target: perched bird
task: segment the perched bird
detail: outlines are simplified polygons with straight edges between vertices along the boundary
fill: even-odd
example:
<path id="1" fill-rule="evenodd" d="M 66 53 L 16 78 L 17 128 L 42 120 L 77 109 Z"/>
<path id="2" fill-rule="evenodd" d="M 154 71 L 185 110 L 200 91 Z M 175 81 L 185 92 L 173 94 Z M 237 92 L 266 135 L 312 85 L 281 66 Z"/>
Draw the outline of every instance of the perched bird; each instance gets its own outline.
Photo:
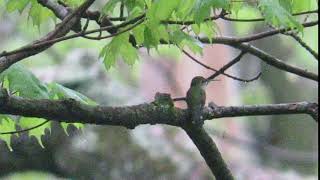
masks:
<path id="1" fill-rule="evenodd" d="M 203 125 L 202 115 L 202 111 L 205 104 L 206 99 L 205 86 L 206 86 L 208 82 L 205 78 L 200 76 L 197 76 L 192 79 L 191 85 L 188 91 L 187 92 L 186 101 L 187 101 L 189 117 L 191 118 L 193 124 L 202 125 Z"/>

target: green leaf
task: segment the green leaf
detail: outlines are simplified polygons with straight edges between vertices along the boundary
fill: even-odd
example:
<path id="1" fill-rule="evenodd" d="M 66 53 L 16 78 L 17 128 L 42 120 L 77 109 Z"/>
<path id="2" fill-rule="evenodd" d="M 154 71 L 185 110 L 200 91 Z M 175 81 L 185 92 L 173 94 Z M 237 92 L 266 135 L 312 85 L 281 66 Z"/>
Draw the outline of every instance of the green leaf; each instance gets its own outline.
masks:
<path id="1" fill-rule="evenodd" d="M 291 10 L 292 8 L 292 13 L 300 12 L 305 11 L 313 10 L 317 8 L 314 7 L 318 7 L 318 1 L 314 0 L 292 0 L 292 5 Z"/>
<path id="2" fill-rule="evenodd" d="M 50 95 L 51 99 L 60 99 L 71 98 L 81 102 L 85 104 L 96 105 L 97 103 L 85 96 L 80 93 L 68 88 L 56 83 L 52 83 L 48 85 L 48 86 L 50 90 Z M 80 123 L 72 123 L 60 122 L 61 126 L 64 130 L 66 134 L 68 134 L 67 129 L 68 126 L 71 125 L 75 126 L 76 128 L 80 130 L 81 129 L 84 127 L 84 124 Z"/>
<path id="3" fill-rule="evenodd" d="M 94 101 L 85 96 L 80 93 L 68 88 L 61 85 L 57 83 L 50 83 L 48 86 L 49 89 L 50 99 L 62 99 L 71 98 L 86 104 L 92 104 L 92 105 L 96 104 Z"/>
<path id="4" fill-rule="evenodd" d="M 207 36 L 210 41 L 210 43 L 212 39 L 216 33 L 215 27 L 216 27 L 215 23 L 212 21 L 206 21 L 206 22 L 199 24 L 194 24 L 191 26 L 193 31 L 196 35 L 200 35 L 202 33 Z"/>
<path id="5" fill-rule="evenodd" d="M 194 13 L 194 18 L 197 24 L 200 24 L 204 19 L 210 15 L 211 6 L 212 4 L 212 0 L 197 0 L 196 4 L 195 2 Z"/>
<path id="6" fill-rule="evenodd" d="M 165 0 L 156 0 L 151 6 L 150 10 L 147 13 L 147 17 L 152 21 L 159 20 L 164 20 L 169 18 L 180 3 L 180 0 L 169 0 L 171 1 Z"/>
<path id="7" fill-rule="evenodd" d="M 6 4 L 6 9 L 9 13 L 18 10 L 21 14 L 26 8 L 27 7 L 31 7 L 29 8 L 28 17 L 32 19 L 33 24 L 39 28 L 41 23 L 43 22 L 47 22 L 48 19 L 53 19 L 55 20 L 56 18 L 52 12 L 52 11 L 44 7 L 37 2 L 37 0 L 8 0 Z M 32 4 L 29 6 L 27 5 Z"/>
<path id="8" fill-rule="evenodd" d="M 171 34 L 171 38 L 170 38 L 172 42 L 178 46 L 178 47 L 182 49 L 186 46 L 188 46 L 193 53 L 198 54 L 202 54 L 202 52 L 203 46 L 201 42 L 195 39 L 189 35 L 184 32 L 178 30 L 176 31 L 175 31 Z"/>
<path id="9" fill-rule="evenodd" d="M 1 82 L 3 84 L 1 84 L 3 88 L 9 89 L 10 87 L 8 77 L 4 77 L 3 81 L 2 79 Z M 1 76 L 0 75 L 0 77 L 1 77 Z"/>
<path id="10" fill-rule="evenodd" d="M 72 7 L 76 7 L 82 4 L 85 0 L 62 0 L 64 3 Z"/>
<path id="11" fill-rule="evenodd" d="M 317 7 L 317 2 L 314 0 L 306 0 L 300 1 L 302 0 L 279 0 L 279 4 L 285 9 L 289 12 L 292 13 L 306 11 L 312 10 L 312 7 Z"/>
<path id="12" fill-rule="evenodd" d="M 149 10 L 152 4 L 152 0 L 144 0 L 146 5 Z"/>
<path id="13" fill-rule="evenodd" d="M 103 48 L 100 53 L 99 57 L 103 57 L 103 61 L 106 69 L 109 70 L 113 65 L 114 67 L 114 65 L 116 61 L 117 55 L 115 51 L 116 51 L 116 47 L 115 46 L 111 46 L 110 43 L 103 47 Z"/>
<path id="14" fill-rule="evenodd" d="M 136 48 L 135 48 L 130 44 L 132 43 L 124 43 L 120 48 L 120 53 L 125 62 L 129 65 L 133 65 L 135 62 L 135 61 L 139 59 L 139 58 Z"/>
<path id="15" fill-rule="evenodd" d="M 159 25 L 157 29 L 155 31 L 159 36 L 159 38 L 165 41 L 169 42 L 170 38 L 169 33 L 169 28 L 168 30 L 167 26 L 161 25 Z"/>
<path id="16" fill-rule="evenodd" d="M 206 18 L 209 17 L 211 13 L 211 9 L 215 9 L 222 8 L 226 10 L 229 10 L 230 8 L 230 4 L 229 0 L 197 0 L 195 4 L 193 9 L 194 13 L 194 19 L 198 25 L 199 24 Z"/>
<path id="17" fill-rule="evenodd" d="M 303 29 L 302 25 L 297 21 L 294 18 L 287 9 L 286 9 L 282 6 L 281 5 L 278 0 L 262 0 L 260 1 L 259 2 L 259 8 L 262 14 L 265 18 L 265 20 L 266 22 L 271 24 L 276 27 L 280 27 L 295 28 L 299 30 L 300 31 L 304 30 Z M 292 9 L 290 8 L 286 7 L 289 9 Z"/>
<path id="18" fill-rule="evenodd" d="M 115 8 L 115 7 L 117 4 L 118 3 L 119 3 L 123 0 L 110 0 L 103 6 L 102 11 L 104 14 L 107 14 L 111 12 L 112 13 Z"/>
<path id="19" fill-rule="evenodd" d="M 181 18 L 182 20 L 186 19 L 187 16 L 189 16 L 193 8 L 196 1 L 197 0 L 181 0 L 179 6 L 176 11 L 177 16 Z"/>
<path id="20" fill-rule="evenodd" d="M 67 129 L 70 125 L 73 126 L 79 130 L 82 130 L 84 128 L 84 124 L 80 123 L 71 123 L 61 122 L 61 124 L 60 122 L 61 126 L 66 134 L 69 135 L 68 131 L 67 130 Z"/>
<path id="21" fill-rule="evenodd" d="M 140 12 L 144 9 L 145 5 L 145 1 L 143 0 L 125 0 L 124 2 L 129 12 L 134 11 L 136 11 L 133 9 L 139 9 Z M 132 15 L 131 13 L 128 14 Z"/>
<path id="22" fill-rule="evenodd" d="M 38 0 L 31 0 L 31 7 L 29 11 L 29 17 L 32 19 L 33 25 L 37 26 L 39 28 L 41 23 L 44 22 L 46 22 L 49 18 L 53 18 L 54 20 L 55 16 L 54 15 L 49 9 L 45 8 L 36 1 Z"/>
<path id="23" fill-rule="evenodd" d="M 155 47 L 159 44 L 160 38 L 157 33 L 153 33 L 151 29 L 149 27 L 145 27 L 144 32 L 144 44 L 147 49 L 149 49 L 153 47 Z"/>
<path id="24" fill-rule="evenodd" d="M 203 32 L 208 38 L 211 44 L 212 38 L 215 37 L 213 36 L 217 34 L 216 29 L 215 30 L 216 24 L 212 21 L 206 21 L 208 22 L 203 23 L 199 26 L 201 26 L 201 32 Z"/>
<path id="25" fill-rule="evenodd" d="M 6 5 L 6 8 L 9 13 L 10 13 L 17 10 L 21 13 L 22 13 L 22 12 L 28 4 L 29 4 L 30 0 L 9 0 Z"/>
<path id="26" fill-rule="evenodd" d="M 18 64 L 15 64 L 5 71 L 0 75 L 0 80 L 3 81 L 7 78 L 6 82 L 7 80 L 9 84 L 9 90 L 12 92 L 16 91 L 17 92 L 18 92 L 20 96 L 29 98 L 42 99 L 48 99 L 49 97 L 48 91 L 47 87 L 34 76 L 29 70 L 25 69 L 22 65 Z"/>
<path id="27" fill-rule="evenodd" d="M 104 57 L 104 63 L 107 70 L 114 66 L 117 59 L 122 57 L 123 60 L 129 65 L 133 65 L 135 62 L 139 57 L 136 49 L 132 45 L 129 41 L 129 32 L 125 33 L 123 33 L 113 38 L 111 42 L 104 47 L 100 53 L 100 57 Z"/>
<path id="28" fill-rule="evenodd" d="M 240 1 L 236 3 L 229 2 L 230 8 L 230 10 L 228 11 L 233 12 L 230 14 L 235 14 L 237 15 L 240 10 L 245 6 L 246 6 L 245 1 Z"/>
<path id="29" fill-rule="evenodd" d="M 16 125 L 14 120 L 8 117 L 9 116 L 0 115 L 0 133 L 3 132 L 9 132 L 16 131 L 16 129 L 15 125 Z M 6 144 L 10 151 L 12 151 L 11 142 L 11 136 L 13 135 L 9 134 L 3 135 L 0 134 L 0 139 L 4 141 Z"/>
<path id="30" fill-rule="evenodd" d="M 34 127 L 46 121 L 48 121 L 47 120 L 40 118 L 35 118 L 23 117 L 19 119 L 19 123 L 18 124 L 22 129 L 26 129 Z M 37 140 L 41 147 L 44 148 L 43 144 L 42 143 L 41 137 L 45 134 L 45 129 L 51 129 L 51 123 L 49 122 L 41 126 L 36 128 L 29 131 L 28 132 L 29 136 L 34 136 Z"/>
<path id="31" fill-rule="evenodd" d="M 195 34 L 196 35 L 198 36 L 201 32 L 200 24 L 195 24 L 191 25 L 192 30 Z"/>
<path id="32" fill-rule="evenodd" d="M 138 45 L 142 45 L 144 41 L 144 32 L 145 26 L 146 25 L 142 24 L 133 29 L 133 34 L 135 38 Z"/>
<path id="33" fill-rule="evenodd" d="M 279 0 L 279 4 L 287 11 L 291 13 L 292 11 L 292 0 Z"/>

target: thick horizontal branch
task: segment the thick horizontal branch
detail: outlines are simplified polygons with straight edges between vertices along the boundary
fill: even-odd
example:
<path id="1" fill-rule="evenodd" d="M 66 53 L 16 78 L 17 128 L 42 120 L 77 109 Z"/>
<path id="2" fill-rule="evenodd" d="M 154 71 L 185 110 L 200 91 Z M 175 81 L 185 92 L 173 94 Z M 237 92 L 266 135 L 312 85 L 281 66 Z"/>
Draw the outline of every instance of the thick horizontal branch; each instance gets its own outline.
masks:
<path id="1" fill-rule="evenodd" d="M 146 124 L 166 124 L 174 126 L 179 126 L 187 118 L 184 110 L 177 109 L 173 112 L 169 110 L 169 107 L 163 106 L 158 106 L 153 103 L 136 105 L 134 106 L 114 107 L 95 105 L 89 105 L 81 103 L 73 99 L 58 100 L 54 100 L 40 99 L 42 100 L 26 99 L 9 95 L 4 88 L 0 93 L 0 114 L 7 114 L 31 117 L 43 118 L 60 122 L 66 122 L 71 123 L 76 122 L 90 124 L 123 126 L 129 128 L 133 128 L 139 125 Z"/>
<path id="2" fill-rule="evenodd" d="M 73 99 L 57 100 L 45 100 L 27 99 L 9 95 L 4 88 L 0 92 L 0 114 L 5 114 L 42 118 L 62 122 L 75 122 L 91 124 L 124 126 L 123 127 L 133 128 L 139 125 L 146 124 L 164 124 L 181 127 L 188 121 L 187 112 L 186 110 L 164 106 L 155 105 L 155 103 L 147 103 L 133 106 L 113 107 L 97 105 L 87 105 L 79 102 Z M 245 106 L 218 107 L 212 108 L 209 107 L 204 110 L 203 115 L 204 119 L 213 119 L 226 117 L 249 116 L 267 115 L 290 114 L 307 114 L 312 116 L 317 122 L 318 118 L 318 104 L 305 102 L 298 102 L 300 103 L 278 104 Z"/>

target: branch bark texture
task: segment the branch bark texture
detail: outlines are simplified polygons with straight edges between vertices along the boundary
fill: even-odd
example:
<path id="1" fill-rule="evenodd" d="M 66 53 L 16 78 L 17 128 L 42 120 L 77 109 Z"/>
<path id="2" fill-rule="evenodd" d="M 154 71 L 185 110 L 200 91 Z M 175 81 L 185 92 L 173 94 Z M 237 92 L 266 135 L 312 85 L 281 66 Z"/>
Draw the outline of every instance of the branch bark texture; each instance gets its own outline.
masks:
<path id="1" fill-rule="evenodd" d="M 23 98 L 9 95 L 4 88 L 0 92 L 0 113 L 30 117 L 37 117 L 62 122 L 75 122 L 91 124 L 124 126 L 123 127 L 133 128 L 139 125 L 146 124 L 164 124 L 182 127 L 188 121 L 187 110 L 171 107 L 158 105 L 152 102 L 138 105 L 121 107 L 115 107 L 96 105 L 89 105 L 81 103 L 73 99 L 57 100 L 50 100 L 44 99 L 40 100 Z M 221 106 L 215 107 L 207 107 L 203 112 L 203 117 L 208 120 L 227 117 L 250 116 L 270 115 L 291 114 L 308 114 L 318 121 L 318 104 L 306 102 L 300 102 L 296 103 L 261 105 L 233 106 L 225 107 Z"/>
<path id="2" fill-rule="evenodd" d="M 190 138 L 196 146 L 209 167 L 217 180 L 232 180 L 234 179 L 227 165 L 223 159 L 222 156 L 213 140 L 201 126 L 196 126 L 191 123 L 184 127 L 184 129 Z"/>

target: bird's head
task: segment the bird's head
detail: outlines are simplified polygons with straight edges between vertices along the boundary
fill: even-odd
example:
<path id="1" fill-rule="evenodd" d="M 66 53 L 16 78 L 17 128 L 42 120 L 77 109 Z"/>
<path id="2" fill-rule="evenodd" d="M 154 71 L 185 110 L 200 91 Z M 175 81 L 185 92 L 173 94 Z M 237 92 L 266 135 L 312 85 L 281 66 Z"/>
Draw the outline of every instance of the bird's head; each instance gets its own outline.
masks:
<path id="1" fill-rule="evenodd" d="M 198 86 L 203 86 L 207 85 L 207 80 L 203 77 L 201 76 L 197 76 L 193 78 L 191 82 L 191 87 Z"/>
<path id="2" fill-rule="evenodd" d="M 193 78 L 191 82 L 191 87 L 199 86 L 205 88 L 208 84 L 209 82 L 214 81 L 220 81 L 218 80 L 213 80 L 215 79 L 210 80 L 205 78 L 201 76 L 197 76 Z"/>

